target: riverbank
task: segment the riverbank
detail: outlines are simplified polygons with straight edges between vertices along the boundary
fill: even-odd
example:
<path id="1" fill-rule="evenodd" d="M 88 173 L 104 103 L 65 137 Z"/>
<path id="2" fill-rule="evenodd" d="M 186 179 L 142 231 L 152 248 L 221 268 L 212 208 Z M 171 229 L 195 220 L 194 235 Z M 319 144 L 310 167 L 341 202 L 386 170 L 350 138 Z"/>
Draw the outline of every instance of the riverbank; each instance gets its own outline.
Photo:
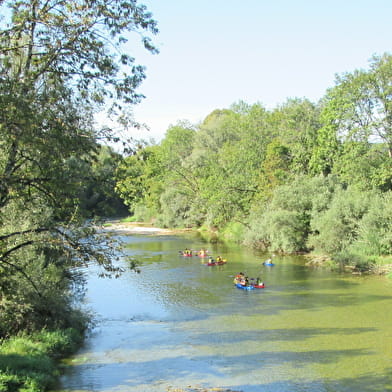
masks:
<path id="1" fill-rule="evenodd" d="M 391 257 L 377 257 L 377 260 L 371 263 L 370 262 L 366 264 L 357 266 L 348 264 L 341 267 L 345 272 L 357 275 L 367 274 L 368 275 L 377 275 L 392 276 L 392 268 Z M 326 255 L 321 255 L 311 253 L 302 255 L 308 260 L 306 265 L 310 267 L 327 267 L 333 269 L 340 268 L 338 263 Z"/>
<path id="2" fill-rule="evenodd" d="M 166 229 L 155 227 L 148 223 L 140 222 L 126 222 L 118 220 L 112 220 L 106 222 L 102 228 L 106 232 L 117 234 L 129 234 L 152 235 L 169 235 L 178 234 L 195 231 L 194 229 Z M 378 262 L 370 264 L 367 268 L 352 266 L 354 265 L 345 265 L 344 269 L 347 273 L 351 273 L 356 275 L 365 274 L 392 276 L 392 265 L 391 258 L 387 258 L 387 260 L 383 260 L 380 256 Z M 308 260 L 307 265 L 311 267 L 325 267 L 333 269 L 337 267 L 337 263 L 328 256 L 309 253 L 302 255 Z"/>
<path id="3" fill-rule="evenodd" d="M 119 220 L 110 220 L 105 223 L 102 227 L 98 229 L 107 232 L 117 234 L 129 234 L 152 235 L 167 235 L 183 233 L 192 231 L 192 229 L 167 229 L 155 227 L 150 224 L 141 222 L 123 222 Z"/>

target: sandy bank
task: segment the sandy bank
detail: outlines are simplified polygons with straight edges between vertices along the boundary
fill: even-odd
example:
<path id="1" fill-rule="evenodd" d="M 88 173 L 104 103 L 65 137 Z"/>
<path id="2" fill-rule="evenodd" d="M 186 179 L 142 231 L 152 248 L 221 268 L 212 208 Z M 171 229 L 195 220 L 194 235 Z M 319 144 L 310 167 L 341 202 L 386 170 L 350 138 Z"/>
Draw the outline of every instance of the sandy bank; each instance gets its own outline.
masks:
<path id="1" fill-rule="evenodd" d="M 110 221 L 100 228 L 100 230 L 111 233 L 118 234 L 129 234 L 152 235 L 167 235 L 181 232 L 186 230 L 174 230 L 166 229 L 150 226 L 140 222 L 126 222 L 114 221 Z"/>

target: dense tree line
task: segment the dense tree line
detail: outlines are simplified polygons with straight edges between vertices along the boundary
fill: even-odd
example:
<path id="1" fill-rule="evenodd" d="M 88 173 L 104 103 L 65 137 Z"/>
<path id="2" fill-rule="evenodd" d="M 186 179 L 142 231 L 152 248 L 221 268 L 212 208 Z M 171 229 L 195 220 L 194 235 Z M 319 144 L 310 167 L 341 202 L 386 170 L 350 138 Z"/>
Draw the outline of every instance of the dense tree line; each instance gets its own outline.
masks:
<path id="1" fill-rule="evenodd" d="M 392 167 L 392 55 L 385 54 L 371 58 L 369 69 L 344 74 L 337 77 L 335 86 L 330 88 L 317 104 L 305 99 L 291 99 L 273 110 L 267 110 L 263 105 L 240 102 L 227 109 L 213 111 L 198 125 L 180 123 L 168 129 L 164 138 L 159 144 L 146 146 L 124 160 L 117 170 L 117 190 L 137 219 L 155 219 L 158 225 L 173 227 L 196 227 L 217 230 L 221 236 L 274 252 L 317 252 L 329 255 L 340 262 L 364 265 L 392 252 L 392 217 L 391 213 Z"/>

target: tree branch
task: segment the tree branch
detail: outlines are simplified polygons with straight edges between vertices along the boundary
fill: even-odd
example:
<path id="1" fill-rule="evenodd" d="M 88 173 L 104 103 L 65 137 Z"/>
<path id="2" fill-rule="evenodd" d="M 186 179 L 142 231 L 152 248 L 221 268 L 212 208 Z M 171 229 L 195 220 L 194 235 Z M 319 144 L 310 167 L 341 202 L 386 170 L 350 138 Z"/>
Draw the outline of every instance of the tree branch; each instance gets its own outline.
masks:
<path id="1" fill-rule="evenodd" d="M 22 274 L 31 285 L 38 295 L 40 297 L 42 297 L 42 295 L 38 288 L 34 282 L 30 277 L 24 270 L 24 269 L 5 259 L 11 254 L 11 253 L 21 248 L 26 246 L 31 245 L 35 242 L 31 240 L 24 243 L 19 244 L 13 248 L 4 253 L 3 254 L 0 258 L 0 262 L 9 266 Z"/>

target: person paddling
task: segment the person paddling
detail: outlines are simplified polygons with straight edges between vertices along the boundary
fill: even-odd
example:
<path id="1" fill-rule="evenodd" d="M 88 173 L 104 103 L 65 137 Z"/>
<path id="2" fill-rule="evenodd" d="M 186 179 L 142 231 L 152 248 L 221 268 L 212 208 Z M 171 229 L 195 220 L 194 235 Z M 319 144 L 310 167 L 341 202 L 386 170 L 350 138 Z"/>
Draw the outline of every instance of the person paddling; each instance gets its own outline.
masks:
<path id="1" fill-rule="evenodd" d="M 240 273 L 236 275 L 234 279 L 234 283 L 237 284 L 241 282 L 244 277 L 244 274 L 242 272 L 238 272 Z"/>

